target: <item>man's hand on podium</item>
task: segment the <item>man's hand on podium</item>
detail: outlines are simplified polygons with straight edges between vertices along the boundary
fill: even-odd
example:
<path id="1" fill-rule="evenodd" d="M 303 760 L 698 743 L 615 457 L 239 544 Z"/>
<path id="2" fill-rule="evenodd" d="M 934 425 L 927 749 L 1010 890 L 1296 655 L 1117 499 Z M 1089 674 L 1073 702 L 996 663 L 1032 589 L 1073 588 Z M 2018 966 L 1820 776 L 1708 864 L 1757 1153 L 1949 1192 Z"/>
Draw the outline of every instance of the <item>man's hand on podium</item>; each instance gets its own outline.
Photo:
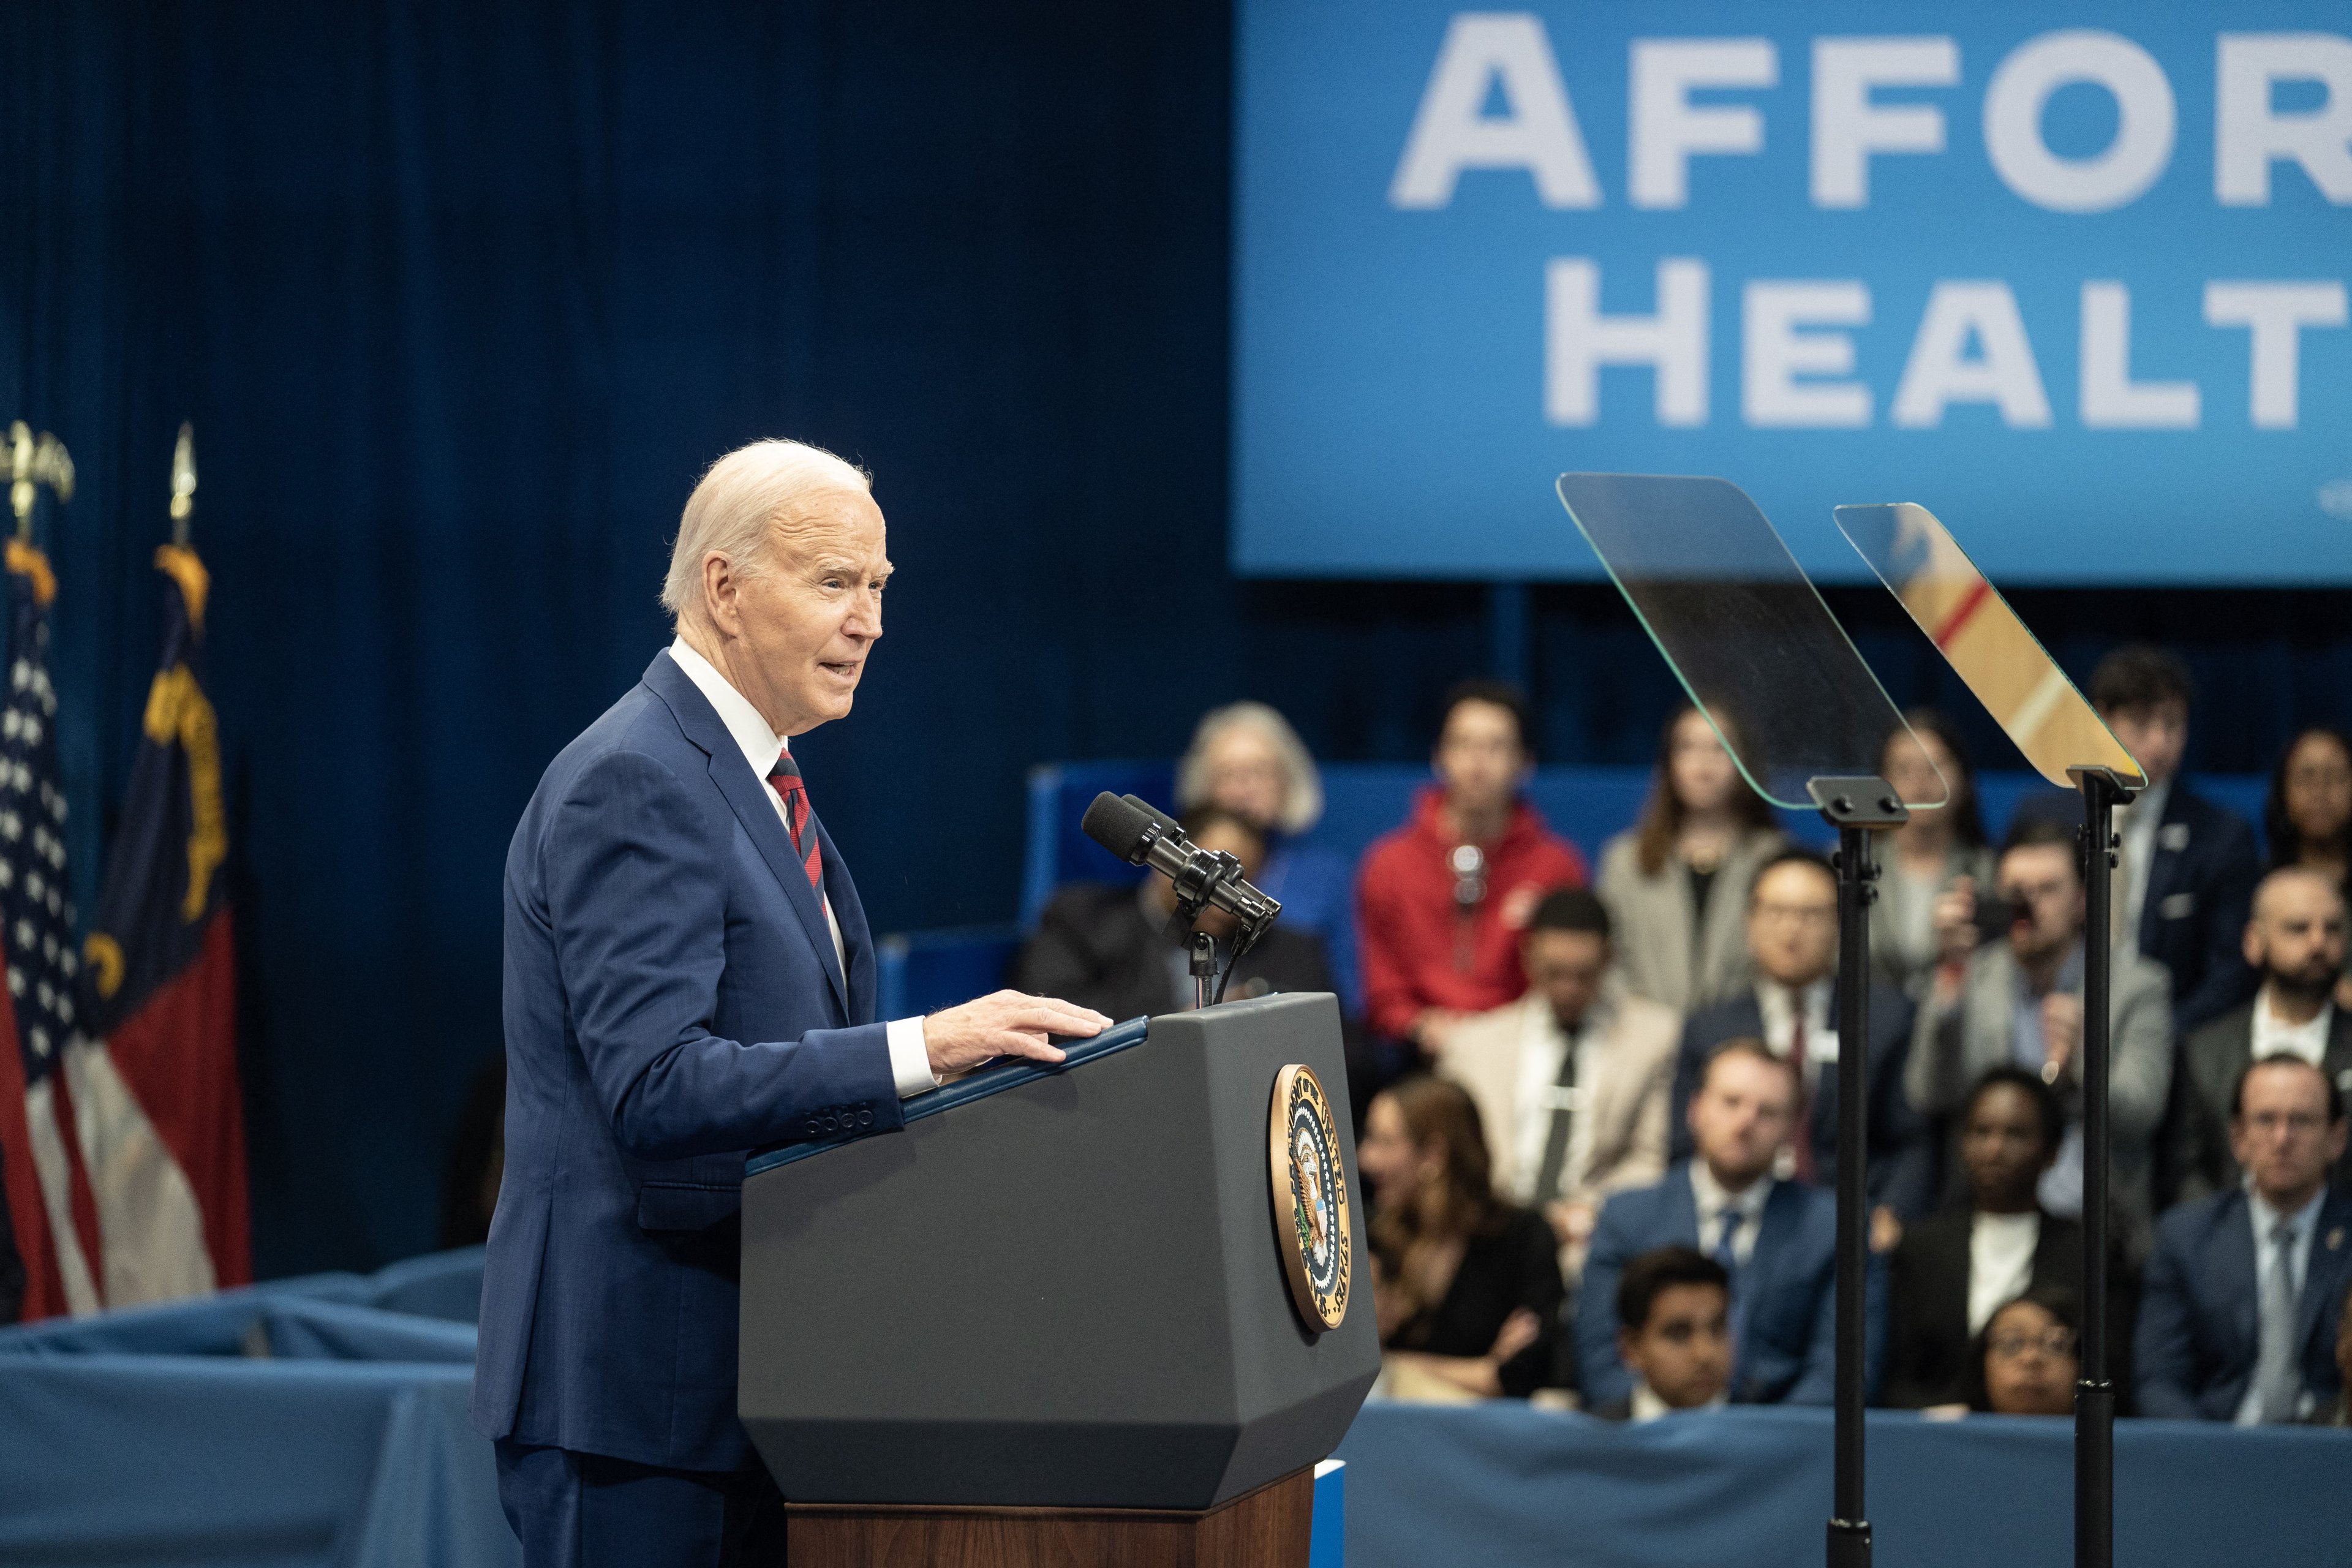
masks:
<path id="1" fill-rule="evenodd" d="M 924 1018 L 924 1040 L 933 1074 L 940 1079 L 965 1072 L 1000 1057 L 1023 1057 L 1051 1063 L 1064 1060 L 1064 1052 L 1049 1043 L 1049 1037 L 1092 1037 L 1114 1021 L 1094 1011 L 1057 999 L 1003 990 Z"/>

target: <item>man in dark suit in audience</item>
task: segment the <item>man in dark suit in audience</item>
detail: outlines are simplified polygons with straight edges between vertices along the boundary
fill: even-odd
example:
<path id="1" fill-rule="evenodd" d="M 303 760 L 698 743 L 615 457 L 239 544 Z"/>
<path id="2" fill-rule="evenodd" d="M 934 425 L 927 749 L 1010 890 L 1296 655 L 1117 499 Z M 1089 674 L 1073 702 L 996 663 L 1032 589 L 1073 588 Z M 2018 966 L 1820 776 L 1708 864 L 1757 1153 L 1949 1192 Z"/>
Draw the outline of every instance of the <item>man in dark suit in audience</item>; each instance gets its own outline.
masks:
<path id="1" fill-rule="evenodd" d="M 1835 1205 L 1830 1194 L 1773 1175 L 1775 1160 L 1794 1122 L 1798 1089 L 1791 1065 L 1755 1040 L 1734 1040 L 1717 1049 L 1687 1111 L 1696 1154 L 1674 1165 L 1660 1184 L 1617 1193 L 1603 1207 L 1593 1236 L 1576 1314 L 1576 1338 L 1583 1396 L 1591 1406 L 1632 1398 L 1633 1378 L 1619 1354 L 1615 1305 L 1621 1275 L 1636 1256 L 1668 1244 L 1691 1247 L 1723 1264 L 1732 1279 L 1733 1402 L 1828 1405 L 1833 1393 Z M 1873 1269 L 1870 1362 L 1874 1370 L 1880 1352 L 1881 1279 Z"/>
<path id="2" fill-rule="evenodd" d="M 2258 1425 L 2305 1420 L 2338 1398 L 2341 1376 L 2334 1358 L 2342 1300 L 2352 1272 L 2352 1194 L 2328 1189 L 2327 1170 L 2347 1147 L 2345 1100 L 2336 1084 L 2303 1057 L 2283 1052 L 2264 1058 L 2242 1071 L 2230 1106 L 2233 1153 L 2248 1173 L 2244 1184 L 2172 1210 L 2160 1223 L 2137 1333 L 2139 1408 L 2148 1416 Z"/>
<path id="3" fill-rule="evenodd" d="M 1837 886 L 1834 870 L 1813 851 L 1791 847 L 1764 863 L 1751 887 L 1746 938 L 1759 977 L 1748 994 L 1694 1015 L 1685 1025 L 1678 1056 L 1669 1126 L 1675 1129 L 1672 1154 L 1685 1159 L 1693 1146 L 1685 1112 L 1706 1061 L 1717 1047 L 1733 1038 L 1760 1039 L 1771 1052 L 1798 1067 L 1803 1086 L 1797 1123 L 1780 1173 L 1827 1188 L 1834 1184 L 1837 1157 L 1838 1055 L 1843 1046 L 1836 1032 Z M 1905 1223 L 1923 1216 L 1932 1205 L 1935 1163 L 1924 1124 L 1904 1092 L 1903 1074 L 1914 1023 L 1912 1003 L 1894 989 L 1873 987 L 1870 1004 L 1868 1181 L 1873 1209 Z M 1880 1220 L 1882 1234 L 1897 1229 Z"/>
<path id="4" fill-rule="evenodd" d="M 2089 696 L 2095 710 L 2146 771 L 2150 787 L 2116 815 L 2116 830 L 2122 842 L 2115 885 L 2117 937 L 2168 973 L 2177 1038 L 2238 1005 L 2254 990 L 2255 975 L 2241 953 L 2242 938 L 2261 868 L 2252 826 L 2236 814 L 2195 794 L 2180 776 L 2193 692 L 2187 668 L 2175 655 L 2150 645 L 2126 645 L 2107 655 L 2094 671 Z M 2081 825 L 2079 796 L 2053 794 L 2021 802 L 2019 814 Z"/>
<path id="5" fill-rule="evenodd" d="M 2199 1028 L 2184 1041 L 2167 1131 L 2167 1169 L 2180 1200 L 2192 1200 L 2236 1186 L 2242 1176 L 2228 1134 L 2230 1094 L 2239 1074 L 2252 1062 L 2284 1051 L 2310 1060 L 2341 1090 L 2352 1090 L 2352 1016 L 2334 1006 L 2333 993 L 2347 955 L 2346 900 L 2333 880 L 2307 868 L 2289 867 L 2271 872 L 2260 885 L 2244 937 L 2244 958 L 2263 979 L 2255 997 Z M 2339 1159 L 2331 1174 L 2339 1186 L 2352 1180 L 2352 1159 Z"/>
<path id="6" fill-rule="evenodd" d="M 1188 952 L 1167 927 L 1175 909 L 1175 889 L 1169 879 L 1154 871 L 1140 887 L 1088 883 L 1068 886 L 1055 893 L 1015 964 L 1014 990 L 1061 997 L 1115 1019 L 1187 1010 L 1195 1004 Z M 1336 989 L 1319 938 L 1276 925 L 1241 958 L 1226 987 L 1227 1001 L 1284 992 L 1328 992 Z M 1266 853 L 1265 836 L 1235 814 L 1204 805 L 1180 819 L 1189 838 L 1204 850 L 1233 855 L 1242 863 L 1244 878 L 1254 880 Z M 1196 923 L 1219 942 L 1219 969 L 1236 922 L 1224 911 L 1212 906 Z"/>

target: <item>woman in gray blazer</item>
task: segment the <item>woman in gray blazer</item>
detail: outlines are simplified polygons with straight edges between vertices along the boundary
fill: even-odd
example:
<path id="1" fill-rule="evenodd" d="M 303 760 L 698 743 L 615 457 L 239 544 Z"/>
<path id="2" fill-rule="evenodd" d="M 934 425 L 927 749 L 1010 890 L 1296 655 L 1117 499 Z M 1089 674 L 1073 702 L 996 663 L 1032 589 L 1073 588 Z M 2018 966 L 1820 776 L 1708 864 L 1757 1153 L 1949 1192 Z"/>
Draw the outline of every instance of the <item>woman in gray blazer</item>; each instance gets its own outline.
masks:
<path id="1" fill-rule="evenodd" d="M 1759 868 L 1787 843 L 1765 802 L 1745 782 L 1706 715 L 1686 704 L 1664 725 L 1654 788 L 1636 828 L 1614 837 L 1604 847 L 1596 890 L 1608 906 L 1615 930 L 1617 963 L 1628 991 L 1687 1014 L 1744 991 L 1754 978 L 1744 930 L 1748 894 Z"/>

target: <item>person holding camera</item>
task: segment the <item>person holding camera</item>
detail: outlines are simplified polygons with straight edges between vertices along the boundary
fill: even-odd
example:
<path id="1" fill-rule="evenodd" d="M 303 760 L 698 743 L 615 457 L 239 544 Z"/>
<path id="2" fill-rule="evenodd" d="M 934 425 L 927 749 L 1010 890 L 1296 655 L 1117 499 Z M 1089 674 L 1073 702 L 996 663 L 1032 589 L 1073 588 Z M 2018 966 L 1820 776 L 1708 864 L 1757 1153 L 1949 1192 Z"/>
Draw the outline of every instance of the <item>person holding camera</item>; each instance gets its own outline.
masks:
<path id="1" fill-rule="evenodd" d="M 2038 1182 L 2041 1208 L 2063 1217 L 2080 1217 L 2083 1202 L 2083 1146 L 2080 1078 L 2086 907 L 2076 836 L 2070 826 L 2031 817 L 2014 826 L 1997 862 L 1995 896 L 1986 897 L 1966 878 L 1937 901 L 1939 963 L 1923 998 L 1905 1077 L 1913 1107 L 1926 1116 L 1954 1119 L 1973 1086 L 1990 1068 L 2011 1063 L 2034 1072 L 2058 1093 L 2067 1119 L 2056 1158 Z M 2168 974 L 2162 969 L 2119 942 L 2113 952 L 2110 1005 L 2110 1117 L 2114 1198 L 2123 1216 L 2130 1255 L 2144 1258 L 2152 1231 L 2151 1155 L 2170 1086 L 2173 1038 Z"/>

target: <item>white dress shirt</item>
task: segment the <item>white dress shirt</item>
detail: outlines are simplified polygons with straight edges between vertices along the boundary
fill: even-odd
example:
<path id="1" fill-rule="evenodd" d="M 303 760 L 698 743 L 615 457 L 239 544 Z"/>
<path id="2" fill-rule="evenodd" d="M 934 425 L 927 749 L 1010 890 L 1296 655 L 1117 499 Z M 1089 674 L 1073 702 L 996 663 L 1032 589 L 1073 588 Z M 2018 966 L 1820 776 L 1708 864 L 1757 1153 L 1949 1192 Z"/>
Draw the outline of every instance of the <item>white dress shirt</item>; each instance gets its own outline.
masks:
<path id="1" fill-rule="evenodd" d="M 1969 1256 L 1968 1328 L 1971 1337 L 1979 1332 L 2000 1307 L 2024 1294 L 2031 1283 L 2033 1259 L 2039 1238 L 2040 1215 L 2039 1209 L 2019 1214 L 1975 1213 L 1972 1218 Z"/>
<path id="2" fill-rule="evenodd" d="M 671 658 L 714 708 L 789 833 L 790 824 L 781 797 L 768 783 L 768 774 L 789 748 L 787 741 L 773 732 L 754 706 L 681 637 L 674 640 L 668 651 Z M 939 1086 L 930 1068 L 921 1017 L 891 1021 L 886 1029 L 896 1091 L 901 1100 Z M 828 899 L 820 891 L 820 900 L 845 984 L 847 964 L 843 935 Z"/>
<path id="3" fill-rule="evenodd" d="M 1814 1095 L 1822 1064 L 1837 1060 L 1838 1040 L 1832 1018 L 1833 979 L 1825 975 L 1797 992 L 1774 981 L 1759 980 L 1755 988 L 1762 1022 L 1764 1044 L 1772 1054 L 1785 1060 L 1790 1056 L 1800 1006 L 1805 1022 L 1806 1058 L 1804 1064 L 1804 1090 L 1809 1099 Z"/>
<path id="4" fill-rule="evenodd" d="M 2275 1209 L 2253 1187 L 2250 1177 L 2246 1188 L 2255 1249 L 2255 1278 L 2258 1289 L 2257 1324 L 2262 1321 L 2260 1300 L 2271 1290 L 2278 1247 L 2272 1234 L 2283 1219 L 2293 1228 L 2288 1247 L 2288 1268 L 2299 1301 L 2307 1276 L 2307 1267 L 2319 1212 L 2327 1194 L 2325 1186 L 2290 1216 Z M 2233 1418 L 2236 1426 L 2260 1425 L 2263 1389 L 2259 1380 L 2252 1379 Z M 2299 1395 L 2295 1415 L 2298 1419 L 2308 1414 L 2313 1399 L 2307 1387 Z M 2260 1367 L 2260 1348 L 2258 1343 L 2256 1367 Z"/>
<path id="5" fill-rule="evenodd" d="M 2324 1003 L 2314 1018 L 2301 1025 L 2289 1025 L 2275 1017 L 2271 986 L 2266 982 L 2256 997 L 2252 1017 L 2250 1060 L 2259 1061 L 2274 1053 L 2285 1052 L 2297 1056 L 2317 1067 L 2322 1064 L 2333 1022 L 2333 1000 Z"/>
<path id="6" fill-rule="evenodd" d="M 1569 1142 L 1560 1178 L 1563 1191 L 1580 1187 L 1591 1156 L 1591 1131 L 1590 1112 L 1605 1005 L 1596 1001 L 1571 1037 L 1548 1005 L 1530 1009 L 1531 1021 L 1522 1034 L 1517 1086 L 1512 1185 L 1516 1202 L 1531 1205 L 1551 1201 L 1559 1194 L 1535 1193 L 1556 1110 L 1566 1109 L 1570 1116 Z M 1566 1051 L 1576 1050 L 1575 1085 L 1563 1089 L 1557 1081 Z"/>
<path id="7" fill-rule="evenodd" d="M 1676 1413 L 1676 1408 L 1669 1405 L 1654 1391 L 1644 1379 L 1637 1378 L 1632 1394 L 1629 1415 L 1632 1424 L 1643 1424 Z M 1727 1405 L 1727 1389 L 1695 1409 L 1705 1410 L 1719 1409 Z"/>
<path id="8" fill-rule="evenodd" d="M 1737 1212 L 1740 1225 L 1732 1243 L 1736 1263 L 1744 1268 L 1753 1255 L 1763 1211 L 1774 1180 L 1769 1175 L 1759 1178 L 1742 1193 L 1731 1194 L 1717 1181 L 1704 1158 L 1694 1158 L 1688 1166 L 1698 1217 L 1698 1250 L 1712 1258 L 1721 1239 L 1726 1213 Z"/>

